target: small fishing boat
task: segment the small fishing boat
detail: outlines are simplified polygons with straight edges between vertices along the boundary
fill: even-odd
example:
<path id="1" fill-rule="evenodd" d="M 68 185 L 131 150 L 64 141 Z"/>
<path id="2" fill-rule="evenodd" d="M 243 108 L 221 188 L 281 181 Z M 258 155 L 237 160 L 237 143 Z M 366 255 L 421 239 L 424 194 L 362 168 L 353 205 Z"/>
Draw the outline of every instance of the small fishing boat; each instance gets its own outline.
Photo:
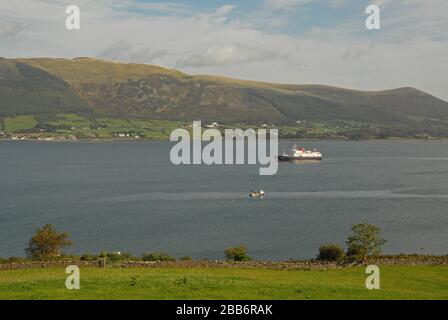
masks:
<path id="1" fill-rule="evenodd" d="M 266 192 L 261 189 L 258 191 L 251 191 L 249 195 L 250 195 L 251 198 L 257 198 L 259 199 L 264 197 L 265 193 Z"/>

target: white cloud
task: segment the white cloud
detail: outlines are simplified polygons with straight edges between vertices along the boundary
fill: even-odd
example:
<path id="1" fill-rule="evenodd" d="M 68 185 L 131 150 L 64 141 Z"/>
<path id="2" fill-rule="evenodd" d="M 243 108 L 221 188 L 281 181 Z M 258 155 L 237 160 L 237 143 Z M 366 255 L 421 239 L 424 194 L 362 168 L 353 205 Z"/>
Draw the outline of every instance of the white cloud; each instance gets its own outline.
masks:
<path id="1" fill-rule="evenodd" d="M 213 23 L 222 24 L 227 22 L 229 18 L 228 17 L 229 14 L 236 9 L 236 6 L 232 5 L 225 5 L 218 8 L 213 12 L 209 13 L 204 13 L 196 15 L 195 18 L 196 21 Z"/>
<path id="2" fill-rule="evenodd" d="M 135 10 L 146 12 L 158 12 L 172 14 L 187 13 L 192 11 L 189 6 L 178 3 L 164 2 L 138 2 L 130 0 L 122 0 L 119 2 L 125 4 L 122 9 Z"/>
<path id="3" fill-rule="evenodd" d="M 5 19 L 1 21 L 0 22 L 0 42 L 3 41 L 9 41 L 13 40 L 18 36 L 25 30 L 30 26 L 28 23 L 21 21 Z"/>
<path id="4" fill-rule="evenodd" d="M 224 5 L 216 10 L 214 14 L 216 16 L 225 16 L 232 12 L 236 7 L 235 5 Z"/>
<path id="5" fill-rule="evenodd" d="M 352 60 L 356 60 L 360 58 L 362 54 L 363 53 L 359 50 L 355 48 L 349 48 L 342 56 L 343 60 L 348 61 Z"/>
<path id="6" fill-rule="evenodd" d="M 265 0 L 264 5 L 268 8 L 276 10 L 281 9 L 285 9 L 285 10 L 310 4 L 318 2 L 332 6 L 340 6 L 345 4 L 351 0 Z M 377 0 L 377 1 L 381 1 L 382 0 Z"/>
<path id="7" fill-rule="evenodd" d="M 164 57 L 170 53 L 166 50 L 152 50 L 143 43 L 136 46 L 122 40 L 118 40 L 120 41 L 115 42 L 100 53 L 99 56 L 102 58 L 119 61 L 129 61 L 137 63 L 151 63 L 158 59 Z"/>
<path id="8" fill-rule="evenodd" d="M 275 51 L 263 49 L 259 47 L 255 47 L 234 43 L 232 44 L 226 44 L 213 46 L 209 48 L 204 52 L 191 54 L 186 60 L 181 60 L 176 64 L 180 67 L 196 67 L 219 66 L 233 65 L 238 64 L 260 62 L 280 57 Z"/>
<path id="9" fill-rule="evenodd" d="M 293 7 L 299 6 L 311 3 L 317 1 L 315 0 L 265 0 L 265 4 L 268 8 L 277 9 L 287 9 Z"/>

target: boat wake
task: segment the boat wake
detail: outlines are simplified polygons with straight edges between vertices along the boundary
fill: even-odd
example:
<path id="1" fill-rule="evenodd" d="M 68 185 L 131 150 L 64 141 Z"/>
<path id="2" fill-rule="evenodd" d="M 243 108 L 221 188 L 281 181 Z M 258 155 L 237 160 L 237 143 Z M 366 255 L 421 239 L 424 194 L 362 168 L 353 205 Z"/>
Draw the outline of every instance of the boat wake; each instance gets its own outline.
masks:
<path id="1" fill-rule="evenodd" d="M 270 191 L 265 197 L 267 199 L 436 199 L 448 199 L 448 194 L 422 194 L 400 193 L 387 190 L 377 190 L 375 191 L 327 191 L 305 192 L 274 192 Z M 159 192 L 124 195 L 114 197 L 99 199 L 96 201 L 117 202 L 130 202 L 153 201 L 191 201 L 214 200 L 248 200 L 247 192 L 242 191 L 240 192 L 187 192 L 179 193 Z"/>

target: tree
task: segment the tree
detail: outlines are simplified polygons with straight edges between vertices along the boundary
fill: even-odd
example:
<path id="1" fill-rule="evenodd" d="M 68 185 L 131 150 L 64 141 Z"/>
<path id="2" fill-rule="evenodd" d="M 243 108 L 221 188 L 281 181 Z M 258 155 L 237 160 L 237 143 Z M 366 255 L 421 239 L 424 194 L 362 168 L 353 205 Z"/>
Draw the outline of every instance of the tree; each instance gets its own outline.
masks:
<path id="1" fill-rule="evenodd" d="M 318 260 L 335 261 L 341 260 L 345 257 L 345 253 L 344 251 L 339 245 L 335 244 L 323 244 L 325 245 L 321 245 L 319 249 L 319 253 L 317 257 Z"/>
<path id="2" fill-rule="evenodd" d="M 225 252 L 225 253 L 227 260 L 240 261 L 248 261 L 252 260 L 247 254 L 247 248 L 244 246 L 240 246 L 236 247 L 231 247 L 226 249 Z"/>
<path id="3" fill-rule="evenodd" d="M 142 256 L 142 260 L 145 261 L 175 261 L 175 258 L 171 257 L 169 254 L 161 252 L 153 252 L 155 253 L 143 254 Z"/>
<path id="4" fill-rule="evenodd" d="M 346 242 L 348 248 L 347 251 L 347 256 L 357 259 L 364 260 L 367 255 L 376 255 L 381 254 L 381 248 L 387 241 L 381 237 L 380 233 L 380 229 L 376 226 L 365 223 L 361 224 L 357 224 L 352 226 L 352 230 L 353 234 L 349 236 Z"/>
<path id="5" fill-rule="evenodd" d="M 30 258 L 35 259 L 42 259 L 59 257 L 61 254 L 62 248 L 69 245 L 72 245 L 72 242 L 67 238 L 69 237 L 67 233 L 59 233 L 55 230 L 51 224 L 47 224 L 41 229 L 37 229 L 35 235 L 31 238 L 25 251 Z"/>

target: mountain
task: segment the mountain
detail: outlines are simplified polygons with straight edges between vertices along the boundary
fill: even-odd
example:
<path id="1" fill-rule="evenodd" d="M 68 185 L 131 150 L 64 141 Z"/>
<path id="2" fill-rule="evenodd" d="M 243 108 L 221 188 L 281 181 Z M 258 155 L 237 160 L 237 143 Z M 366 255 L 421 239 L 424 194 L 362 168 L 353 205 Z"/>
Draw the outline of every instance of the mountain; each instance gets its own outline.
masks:
<path id="1" fill-rule="evenodd" d="M 193 120 L 216 121 L 227 123 L 292 123 L 298 120 L 317 121 L 352 121 L 385 127 L 398 126 L 426 126 L 428 122 L 443 125 L 448 121 L 448 103 L 414 88 L 402 88 L 384 91 L 358 91 L 320 85 L 290 85 L 256 82 L 209 76 L 191 76 L 178 71 L 150 65 L 126 64 L 89 58 L 63 59 L 40 58 L 36 59 L 0 59 L 0 117 L 15 115 L 46 115 L 68 113 L 86 114 L 92 117 L 104 117 L 134 119 L 157 119 L 189 121 Z"/>

